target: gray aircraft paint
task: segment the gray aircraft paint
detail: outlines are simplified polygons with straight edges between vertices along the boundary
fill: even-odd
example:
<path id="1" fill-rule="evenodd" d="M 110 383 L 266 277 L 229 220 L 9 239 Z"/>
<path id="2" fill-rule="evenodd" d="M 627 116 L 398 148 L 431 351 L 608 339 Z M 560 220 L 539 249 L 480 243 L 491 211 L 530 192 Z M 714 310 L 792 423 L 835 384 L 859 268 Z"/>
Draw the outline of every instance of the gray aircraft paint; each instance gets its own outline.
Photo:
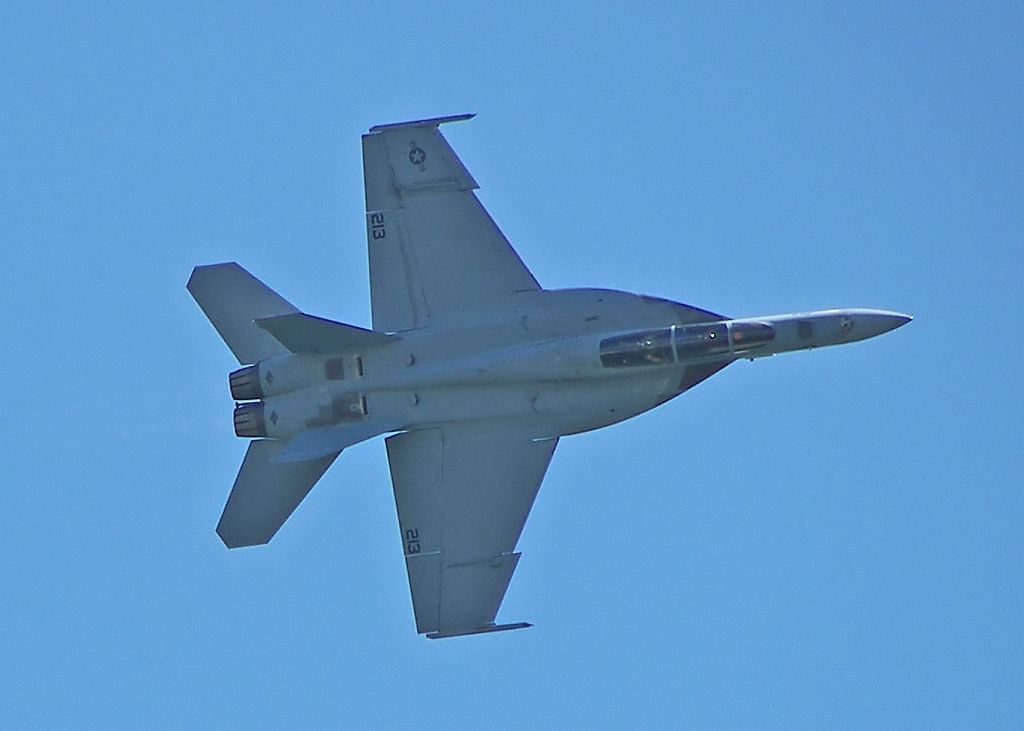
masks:
<path id="1" fill-rule="evenodd" d="M 217 531 L 230 548 L 268 542 L 344 447 L 381 434 L 397 433 L 386 440 L 418 632 L 445 637 L 525 627 L 526 623 L 499 625 L 493 622 L 519 557 L 514 549 L 559 437 L 589 431 L 635 416 L 670 400 L 736 360 L 866 340 L 907 323 L 910 316 L 880 310 L 850 309 L 733 319 L 664 299 L 602 289 L 543 290 L 472 193 L 478 186 L 436 127 L 471 115 L 375 127 L 363 140 L 374 331 L 303 314 L 235 263 L 196 267 L 187 287 L 244 367 L 230 376 L 238 435 L 255 438 L 239 472 Z"/>

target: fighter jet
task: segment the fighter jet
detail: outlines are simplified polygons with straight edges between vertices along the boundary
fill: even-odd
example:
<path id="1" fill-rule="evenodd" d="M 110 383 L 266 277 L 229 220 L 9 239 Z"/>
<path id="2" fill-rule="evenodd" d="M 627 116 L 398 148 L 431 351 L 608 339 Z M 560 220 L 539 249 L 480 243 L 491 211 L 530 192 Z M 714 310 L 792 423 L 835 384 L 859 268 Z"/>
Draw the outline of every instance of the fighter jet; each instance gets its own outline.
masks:
<path id="1" fill-rule="evenodd" d="M 345 448 L 384 433 L 417 632 L 440 638 L 529 627 L 529 623 L 494 623 L 519 557 L 517 543 L 559 439 L 623 421 L 673 399 L 735 361 L 866 340 L 908 323 L 910 316 L 876 309 L 844 309 L 735 319 L 671 300 L 605 289 L 544 290 L 477 199 L 477 183 L 439 131 L 439 124 L 472 118 L 469 114 L 374 126 L 362 138 L 372 322 L 371 330 L 305 314 L 234 262 L 195 267 L 187 288 L 242 366 L 229 375 L 236 435 L 251 440 L 216 531 L 228 548 L 267 544 Z"/>

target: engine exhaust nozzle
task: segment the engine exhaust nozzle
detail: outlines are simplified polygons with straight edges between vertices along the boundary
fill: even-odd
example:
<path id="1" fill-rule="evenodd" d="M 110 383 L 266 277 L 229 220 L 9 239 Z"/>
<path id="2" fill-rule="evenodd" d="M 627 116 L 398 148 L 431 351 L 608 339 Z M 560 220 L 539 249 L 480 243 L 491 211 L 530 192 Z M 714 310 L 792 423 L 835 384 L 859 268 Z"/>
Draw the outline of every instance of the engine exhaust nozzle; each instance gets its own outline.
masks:
<path id="1" fill-rule="evenodd" d="M 259 374 L 259 365 L 257 364 L 239 369 L 229 374 L 229 384 L 232 397 L 237 401 L 257 400 L 263 398 L 263 394 Z"/>
<path id="2" fill-rule="evenodd" d="M 236 405 L 234 412 L 234 425 L 236 436 L 254 438 L 267 436 L 266 424 L 264 417 L 264 402 L 250 402 Z"/>

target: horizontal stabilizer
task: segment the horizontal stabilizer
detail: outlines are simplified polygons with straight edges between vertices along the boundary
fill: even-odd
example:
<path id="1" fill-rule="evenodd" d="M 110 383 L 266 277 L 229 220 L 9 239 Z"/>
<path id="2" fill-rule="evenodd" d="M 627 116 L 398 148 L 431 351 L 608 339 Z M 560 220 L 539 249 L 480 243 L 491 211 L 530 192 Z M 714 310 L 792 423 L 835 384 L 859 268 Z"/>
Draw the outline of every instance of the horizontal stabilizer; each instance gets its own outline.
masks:
<path id="1" fill-rule="evenodd" d="M 315 460 L 277 464 L 273 460 L 284 448 L 284 443 L 273 440 L 254 440 L 250 444 L 217 527 L 217 533 L 228 548 L 265 544 L 271 539 L 337 457 L 336 452 Z"/>
<path id="2" fill-rule="evenodd" d="M 287 352 L 283 346 L 269 334 L 255 325 L 253 320 L 299 312 L 294 306 L 236 263 L 230 262 L 195 267 L 187 285 L 189 291 L 241 364 L 249 364 Z"/>
<path id="3" fill-rule="evenodd" d="M 311 428 L 301 432 L 287 443 L 283 450 L 270 461 L 274 464 L 300 462 L 318 459 L 339 452 L 343 449 L 394 429 L 367 421 L 366 423 L 346 424 Z"/>
<path id="4" fill-rule="evenodd" d="M 442 632 L 442 631 L 427 633 L 426 637 L 430 639 L 441 639 L 469 635 L 519 629 L 528 628 L 534 625 L 524 622 L 491 625 L 473 629 L 448 632 Z"/>
<path id="5" fill-rule="evenodd" d="M 386 343 L 394 337 L 386 334 L 298 312 L 277 316 L 257 319 L 256 324 L 271 335 L 286 348 L 293 353 L 320 354 L 355 351 Z"/>

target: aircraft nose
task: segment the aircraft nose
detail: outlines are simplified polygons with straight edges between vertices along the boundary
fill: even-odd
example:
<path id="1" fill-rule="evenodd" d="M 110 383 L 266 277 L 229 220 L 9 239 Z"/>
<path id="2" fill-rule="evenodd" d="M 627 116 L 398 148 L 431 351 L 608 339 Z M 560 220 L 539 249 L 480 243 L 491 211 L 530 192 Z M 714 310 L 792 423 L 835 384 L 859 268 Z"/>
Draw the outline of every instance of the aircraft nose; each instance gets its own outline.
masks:
<path id="1" fill-rule="evenodd" d="M 860 334 L 864 337 L 873 337 L 896 329 L 912 321 L 913 317 L 905 314 L 885 311 L 869 311 L 856 318 L 862 328 Z"/>

